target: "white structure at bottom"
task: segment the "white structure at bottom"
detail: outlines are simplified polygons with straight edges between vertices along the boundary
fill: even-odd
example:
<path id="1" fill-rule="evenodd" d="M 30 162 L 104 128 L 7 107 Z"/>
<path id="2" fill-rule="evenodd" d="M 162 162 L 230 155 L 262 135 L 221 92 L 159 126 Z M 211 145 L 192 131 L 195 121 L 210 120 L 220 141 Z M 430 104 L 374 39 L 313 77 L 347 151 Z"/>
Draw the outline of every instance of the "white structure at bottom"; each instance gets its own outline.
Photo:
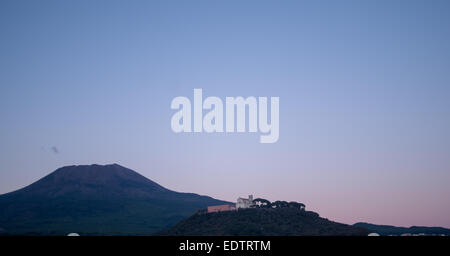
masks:
<path id="1" fill-rule="evenodd" d="M 253 195 L 249 195 L 248 199 L 239 197 L 237 200 L 236 207 L 238 209 L 244 208 L 249 208 L 253 206 L 254 206 L 253 197 Z"/>

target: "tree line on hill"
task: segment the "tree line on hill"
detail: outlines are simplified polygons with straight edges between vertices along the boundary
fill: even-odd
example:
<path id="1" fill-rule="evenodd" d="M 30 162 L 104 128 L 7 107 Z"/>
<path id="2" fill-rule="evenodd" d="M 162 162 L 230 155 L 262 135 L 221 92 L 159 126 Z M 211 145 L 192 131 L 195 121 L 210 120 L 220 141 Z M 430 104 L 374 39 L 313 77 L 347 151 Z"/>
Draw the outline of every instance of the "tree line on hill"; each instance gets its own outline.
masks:
<path id="1" fill-rule="evenodd" d="M 273 203 L 266 199 L 260 198 L 258 198 L 253 200 L 254 205 L 252 206 L 255 208 L 293 208 L 301 210 L 305 210 L 305 205 L 302 203 L 297 202 L 293 201 L 290 202 L 277 200 L 278 201 L 273 202 Z"/>

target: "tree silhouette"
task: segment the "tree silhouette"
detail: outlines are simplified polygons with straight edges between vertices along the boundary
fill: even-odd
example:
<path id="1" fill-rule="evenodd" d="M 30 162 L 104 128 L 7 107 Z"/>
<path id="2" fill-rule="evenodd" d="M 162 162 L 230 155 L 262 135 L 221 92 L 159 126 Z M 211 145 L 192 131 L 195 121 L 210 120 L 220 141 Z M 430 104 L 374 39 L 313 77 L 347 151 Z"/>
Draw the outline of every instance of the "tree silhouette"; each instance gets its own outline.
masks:
<path id="1" fill-rule="evenodd" d="M 255 207 L 258 208 L 270 208 L 271 206 L 271 202 L 268 200 L 260 198 L 256 198 L 258 199 L 254 199 L 253 202 L 255 203 Z"/>

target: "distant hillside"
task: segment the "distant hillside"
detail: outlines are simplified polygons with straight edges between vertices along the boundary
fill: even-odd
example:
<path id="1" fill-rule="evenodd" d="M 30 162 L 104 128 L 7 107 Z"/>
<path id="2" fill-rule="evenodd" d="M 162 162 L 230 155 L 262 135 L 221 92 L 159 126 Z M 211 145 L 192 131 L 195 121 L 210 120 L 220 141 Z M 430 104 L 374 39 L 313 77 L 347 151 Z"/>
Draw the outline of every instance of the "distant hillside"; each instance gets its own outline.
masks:
<path id="1" fill-rule="evenodd" d="M 72 232 L 76 232 L 85 235 L 147 235 L 168 227 L 191 215 L 199 209 L 212 205 L 228 203 L 210 197 L 189 193 L 181 193 L 169 190 L 146 178 L 136 172 L 116 164 L 102 166 L 98 165 L 69 166 L 58 169 L 40 180 L 22 189 L 6 194 L 0 195 L 0 234 L 63 235 Z"/>
<path id="2" fill-rule="evenodd" d="M 309 211 L 303 211 L 292 208 L 268 209 L 260 208 L 262 209 L 248 209 L 235 211 L 201 214 L 196 214 L 161 232 L 156 235 L 207 236 L 248 236 L 252 235 L 275 236 L 283 235 L 292 236 L 319 236 L 323 235 L 332 236 L 365 236 L 370 232 L 366 229 L 330 221 L 324 218 L 319 217 L 317 213 Z"/>
<path id="3" fill-rule="evenodd" d="M 390 235 L 399 235 L 408 233 L 411 234 L 417 234 L 438 235 L 442 234 L 446 235 L 450 235 L 450 229 L 439 227 L 429 227 L 413 226 L 408 228 L 404 227 L 400 227 L 385 225 L 378 225 L 366 223 L 357 223 L 353 226 L 365 228 L 371 231 L 385 236 Z"/>

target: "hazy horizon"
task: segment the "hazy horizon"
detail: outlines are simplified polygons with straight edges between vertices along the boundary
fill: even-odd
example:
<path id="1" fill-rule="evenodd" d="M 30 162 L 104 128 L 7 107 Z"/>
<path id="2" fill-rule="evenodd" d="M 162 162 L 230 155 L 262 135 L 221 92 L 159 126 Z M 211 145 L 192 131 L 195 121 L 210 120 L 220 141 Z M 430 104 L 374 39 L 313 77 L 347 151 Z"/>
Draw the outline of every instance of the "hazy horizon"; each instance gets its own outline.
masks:
<path id="1" fill-rule="evenodd" d="M 21 188 L 66 165 L 118 163 L 139 173 L 165 187 L 176 191 L 197 193 L 228 201 L 251 194 L 271 200 L 299 201 L 326 218 L 350 224 L 361 222 L 401 226 L 441 226 L 450 228 L 450 76 L 450 2 L 446 1 L 236 1 L 219 2 L 201 1 L 0 1 L 0 195 Z M 193 99 L 193 88 L 202 88 L 204 97 L 251 96 L 280 97 L 280 125 L 279 140 L 272 144 L 259 144 L 259 133 L 176 134 L 171 130 L 170 121 L 174 111 L 170 109 L 171 100 L 178 95 Z"/>

